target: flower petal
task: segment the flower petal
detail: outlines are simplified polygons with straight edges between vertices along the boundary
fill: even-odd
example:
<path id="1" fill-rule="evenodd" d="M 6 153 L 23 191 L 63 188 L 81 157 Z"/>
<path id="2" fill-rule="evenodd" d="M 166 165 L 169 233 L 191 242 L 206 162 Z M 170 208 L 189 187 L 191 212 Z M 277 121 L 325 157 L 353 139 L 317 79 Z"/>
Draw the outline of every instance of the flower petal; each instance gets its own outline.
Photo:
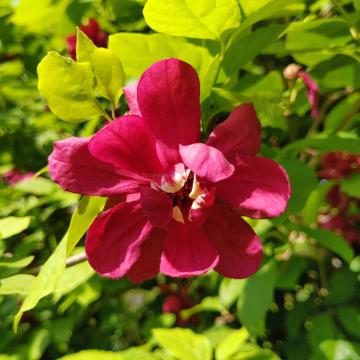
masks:
<path id="1" fill-rule="evenodd" d="M 94 135 L 89 144 L 89 150 L 92 155 L 100 160 L 111 164 L 131 174 L 146 178 L 151 178 L 164 171 L 156 152 L 156 144 L 155 139 L 144 123 L 141 117 L 129 115 L 117 119 L 106 126 Z"/>
<path id="2" fill-rule="evenodd" d="M 208 219 L 204 225 L 207 235 L 215 245 L 219 254 L 219 262 L 216 267 L 215 270 L 224 276 L 232 278 L 245 278 L 250 276 L 258 270 L 262 260 L 262 245 L 260 240 L 251 228 L 236 212 L 225 206 L 221 205 L 215 205 L 211 210 Z"/>
<path id="3" fill-rule="evenodd" d="M 138 106 L 137 96 L 137 92 L 138 82 L 134 82 L 136 83 L 131 83 L 124 87 L 124 92 L 127 103 L 129 108 L 129 112 L 127 112 L 131 115 L 136 115 L 141 116 L 141 113 Z"/>
<path id="4" fill-rule="evenodd" d="M 139 258 L 141 245 L 148 239 L 153 228 L 144 216 L 141 209 L 139 202 L 130 202 L 128 203 L 122 203 L 100 214 L 91 225 L 88 231 L 86 239 L 85 248 L 89 263 L 97 273 L 110 278 L 120 278 L 126 273 Z"/>
<path id="5" fill-rule="evenodd" d="M 170 226 L 166 237 L 164 241 L 164 248 L 160 265 L 160 270 L 167 275 L 177 277 L 187 277 L 202 274 L 215 267 L 218 262 L 218 254 L 214 246 L 210 241 L 202 228 L 190 222 L 183 224 L 173 220 Z"/>
<path id="6" fill-rule="evenodd" d="M 154 229 L 151 234 L 149 239 L 142 245 L 141 250 L 141 255 L 131 268 L 126 275 L 131 281 L 135 283 L 139 283 L 145 281 L 154 277 L 159 273 L 160 263 L 160 259 L 163 249 L 163 241 L 165 237 L 166 233 L 159 229 Z"/>
<path id="7" fill-rule="evenodd" d="M 48 159 L 49 167 L 49 173 L 53 181 L 57 182 L 61 187 L 68 191 L 86 195 L 109 196 L 114 196 L 123 193 L 128 193 L 135 192 L 140 184 L 146 182 L 139 180 L 123 177 L 120 172 L 111 165 L 98 160 L 91 155 L 88 150 L 89 138 L 81 138 L 71 137 L 70 139 L 54 142 L 54 149 Z"/>
<path id="8" fill-rule="evenodd" d="M 154 227 L 163 227 L 169 224 L 171 220 L 172 216 L 172 202 L 167 194 L 163 192 L 155 190 L 148 186 L 140 186 L 140 192 L 141 196 L 140 200 L 143 212 L 146 217 Z"/>
<path id="9" fill-rule="evenodd" d="M 198 176 L 211 182 L 217 182 L 231 176 L 234 171 L 234 166 L 228 162 L 222 153 L 216 148 L 200 143 L 184 146 L 180 145 L 180 154 L 185 165 L 193 171 Z"/>
<path id="10" fill-rule="evenodd" d="M 261 144 L 261 127 L 254 108 L 252 104 L 249 103 L 243 104 L 235 108 L 224 122 L 215 127 L 209 138 L 207 144 L 220 150 L 228 160 L 232 162 L 238 155 L 243 156 L 254 156 L 259 152 Z"/>
<path id="11" fill-rule="evenodd" d="M 288 177 L 285 171 L 281 166 L 271 159 L 258 157 L 254 158 L 246 157 L 238 158 L 235 168 L 235 173 L 229 178 L 217 184 L 216 189 L 217 198 L 234 207 L 240 208 L 243 215 L 249 216 L 255 218 L 269 218 L 278 216 L 285 211 L 289 197 L 291 192 Z"/>
<path id="12" fill-rule="evenodd" d="M 173 165 L 179 161 L 177 152 L 179 144 L 189 144 L 199 141 L 200 133 L 200 104 L 199 100 L 200 92 L 200 86 L 198 77 L 196 71 L 188 64 L 177 59 L 167 59 L 158 62 L 151 66 L 142 76 L 138 85 L 138 102 L 141 113 L 143 117 L 153 132 L 159 143 L 158 151 L 163 153 L 164 160 Z"/>

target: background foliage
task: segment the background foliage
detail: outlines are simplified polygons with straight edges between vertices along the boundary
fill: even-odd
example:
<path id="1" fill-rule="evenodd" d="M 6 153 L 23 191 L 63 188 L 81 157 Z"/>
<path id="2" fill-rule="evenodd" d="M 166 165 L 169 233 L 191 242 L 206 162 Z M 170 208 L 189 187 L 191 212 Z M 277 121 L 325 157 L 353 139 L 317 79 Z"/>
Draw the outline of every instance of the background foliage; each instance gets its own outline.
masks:
<path id="1" fill-rule="evenodd" d="M 3 176 L 0 191 L 0 351 L 0 360 L 80 359 L 220 359 L 360 359 L 360 335 L 359 176 L 355 167 L 360 151 L 359 130 L 360 91 L 360 2 L 356 0 L 223 0 L 219 1 L 109 0 L 0 0 L 0 172 Z M 184 280 L 159 277 L 140 285 L 131 284 L 126 278 L 114 282 L 97 276 L 85 261 L 65 268 L 66 258 L 83 252 L 83 236 L 92 220 L 102 208 L 104 199 L 84 198 L 62 191 L 46 174 L 47 157 L 54 141 L 74 135 L 89 136 L 104 124 L 104 117 L 115 111 L 118 116 L 127 110 L 120 90 L 124 83 L 134 81 L 153 61 L 176 56 L 194 65 L 201 79 L 202 125 L 204 137 L 236 105 L 249 100 L 254 103 L 263 127 L 262 155 L 276 159 L 288 170 L 293 193 L 286 213 L 277 219 L 250 221 L 264 244 L 265 259 L 261 270 L 253 277 L 243 280 L 226 279 L 213 272 L 201 277 Z M 94 17 L 109 35 L 107 51 L 94 48 L 86 37 L 78 38 L 81 64 L 72 63 L 53 52 L 39 66 L 39 88 L 46 101 L 38 93 L 36 68 L 48 51 L 56 51 L 67 58 L 66 37 Z M 300 63 L 320 87 L 320 115 L 314 119 L 306 95 L 306 86 L 301 79 L 288 80 L 283 77 L 283 69 L 292 62 Z M 346 203 L 346 209 L 334 198 L 339 192 Z M 111 68 L 116 78 L 99 70 Z M 75 103 L 80 88 L 83 96 Z M 326 153 L 340 151 L 337 156 Z"/>

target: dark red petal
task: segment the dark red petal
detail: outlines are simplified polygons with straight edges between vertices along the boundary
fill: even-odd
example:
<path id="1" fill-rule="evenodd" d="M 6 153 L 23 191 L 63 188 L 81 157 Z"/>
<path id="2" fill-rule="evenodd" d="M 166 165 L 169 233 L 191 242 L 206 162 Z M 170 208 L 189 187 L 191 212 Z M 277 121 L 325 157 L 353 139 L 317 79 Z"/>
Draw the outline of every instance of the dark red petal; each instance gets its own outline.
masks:
<path id="1" fill-rule="evenodd" d="M 219 255 L 219 262 L 215 269 L 217 271 L 224 276 L 232 278 L 245 278 L 250 276 L 258 270 L 262 260 L 262 245 L 260 240 L 251 228 L 236 212 L 225 206 L 219 205 L 215 205 L 211 210 L 207 220 L 203 226 L 208 236 L 217 248 Z"/>
<path id="2" fill-rule="evenodd" d="M 174 221 L 171 224 L 164 242 L 164 250 L 161 259 L 160 270 L 165 274 L 175 277 L 187 277 L 202 274 L 215 267 L 218 262 L 218 252 L 201 227 L 190 222 L 184 224 Z"/>
<path id="3" fill-rule="evenodd" d="M 261 144 L 261 127 L 254 108 L 253 105 L 248 103 L 249 104 L 243 104 L 233 110 L 228 118 L 222 123 L 215 127 L 209 138 L 207 144 L 220 150 L 231 163 L 238 156 L 254 156 L 259 152 Z"/>
<path id="4" fill-rule="evenodd" d="M 126 275 L 131 281 L 135 283 L 139 283 L 145 281 L 154 277 L 159 273 L 160 263 L 160 259 L 163 249 L 163 241 L 166 234 L 161 230 L 157 229 L 153 229 L 148 240 L 143 243 L 140 250 L 141 254 L 137 261 L 133 265 Z"/>
<path id="5" fill-rule="evenodd" d="M 153 226 L 158 227 L 163 227 L 169 224 L 171 220 L 172 216 L 172 202 L 168 194 L 164 193 L 165 192 L 155 190 L 148 186 L 141 186 L 140 189 L 141 198 L 140 199 L 141 205 L 145 216 L 146 216 Z"/>
<path id="6" fill-rule="evenodd" d="M 121 175 L 121 173 L 111 165 L 103 162 L 93 157 L 88 150 L 89 138 L 80 138 L 72 137 L 65 140 L 55 142 L 53 151 L 48 158 L 49 168 L 49 173 L 53 181 L 57 182 L 61 187 L 68 191 L 86 195 L 109 196 L 115 196 L 122 193 L 129 193 L 136 192 L 140 183 L 147 183 L 144 181 L 131 179 Z"/>
<path id="7" fill-rule="evenodd" d="M 139 202 L 130 202 L 128 203 L 122 203 L 104 212 L 98 216 L 90 227 L 86 239 L 85 248 L 89 263 L 93 267 L 95 271 L 104 276 L 112 278 L 119 278 L 125 275 L 139 258 L 142 244 L 149 239 L 151 232 L 153 228 L 144 216 Z"/>
<path id="8" fill-rule="evenodd" d="M 200 143 L 197 143 L 185 146 L 180 145 L 180 154 L 185 165 L 194 172 L 197 176 L 210 182 L 217 182 L 231 176 L 234 171 L 234 166 L 228 162 L 222 153 L 216 148 Z"/>
<path id="9" fill-rule="evenodd" d="M 156 153 L 156 142 L 152 133 L 148 130 L 141 117 L 129 115 L 118 118 L 97 132 L 90 141 L 89 148 L 90 153 L 99 160 L 112 164 L 120 169 L 133 175 L 150 179 L 165 171 L 164 170 Z"/>
<path id="10" fill-rule="evenodd" d="M 250 157 L 243 157 L 237 161 L 234 174 L 229 178 L 217 183 L 216 188 L 216 194 L 218 199 L 232 206 L 240 209 L 243 215 L 249 216 L 255 218 L 269 218 L 278 216 L 285 211 L 291 191 L 289 181 L 286 172 L 281 166 L 271 159 L 258 157 L 254 158 Z"/>
<path id="11" fill-rule="evenodd" d="M 196 71 L 188 64 L 177 59 L 166 59 L 158 62 L 151 66 L 142 76 L 139 82 L 137 90 L 138 102 L 140 111 L 143 117 L 153 132 L 159 144 L 158 151 L 162 152 L 162 159 L 169 164 L 173 165 L 179 162 L 178 149 L 179 144 L 187 145 L 198 141 L 200 136 L 200 104 L 199 100 L 200 92 L 200 86 L 198 77 Z"/>

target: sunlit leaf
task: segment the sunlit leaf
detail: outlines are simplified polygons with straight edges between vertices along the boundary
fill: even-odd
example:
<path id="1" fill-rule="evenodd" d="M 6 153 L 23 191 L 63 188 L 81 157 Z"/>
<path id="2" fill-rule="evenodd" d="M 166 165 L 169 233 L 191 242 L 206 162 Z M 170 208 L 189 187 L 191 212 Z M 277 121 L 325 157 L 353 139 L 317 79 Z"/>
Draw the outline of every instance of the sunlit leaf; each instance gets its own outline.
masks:
<path id="1" fill-rule="evenodd" d="M 39 79 L 38 86 L 40 94 L 44 97 L 53 113 L 60 118 L 67 121 L 78 122 L 88 120 L 93 117 L 101 115 L 102 111 L 95 99 L 95 77 L 93 72 L 89 63 L 77 63 L 54 52 L 49 52 L 38 65 L 38 75 Z"/>
<path id="2" fill-rule="evenodd" d="M 30 218 L 29 216 L 25 217 L 18 217 L 11 216 L 4 218 L 0 219 L 0 239 L 4 239 L 15 235 L 20 233 L 28 228 L 30 224 Z"/>
<path id="3" fill-rule="evenodd" d="M 175 0 L 171 1 L 163 0 L 148 0 L 144 8 L 144 16 L 147 23 L 150 27 L 158 32 L 176 36 L 183 36 L 204 39 L 219 39 L 221 34 L 228 29 L 237 27 L 240 22 L 240 11 L 236 0 L 199 0 L 195 1 Z"/>

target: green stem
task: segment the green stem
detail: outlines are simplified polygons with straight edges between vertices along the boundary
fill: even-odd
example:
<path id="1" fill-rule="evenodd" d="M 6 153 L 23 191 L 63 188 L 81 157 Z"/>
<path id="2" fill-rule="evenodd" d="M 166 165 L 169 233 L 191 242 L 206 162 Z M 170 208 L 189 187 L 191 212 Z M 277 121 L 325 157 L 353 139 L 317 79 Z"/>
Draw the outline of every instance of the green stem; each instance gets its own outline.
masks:
<path id="1" fill-rule="evenodd" d="M 111 118 L 101 106 L 97 101 L 96 104 L 99 109 L 102 113 L 104 117 L 105 117 L 108 122 L 112 122 L 113 119 Z"/>

